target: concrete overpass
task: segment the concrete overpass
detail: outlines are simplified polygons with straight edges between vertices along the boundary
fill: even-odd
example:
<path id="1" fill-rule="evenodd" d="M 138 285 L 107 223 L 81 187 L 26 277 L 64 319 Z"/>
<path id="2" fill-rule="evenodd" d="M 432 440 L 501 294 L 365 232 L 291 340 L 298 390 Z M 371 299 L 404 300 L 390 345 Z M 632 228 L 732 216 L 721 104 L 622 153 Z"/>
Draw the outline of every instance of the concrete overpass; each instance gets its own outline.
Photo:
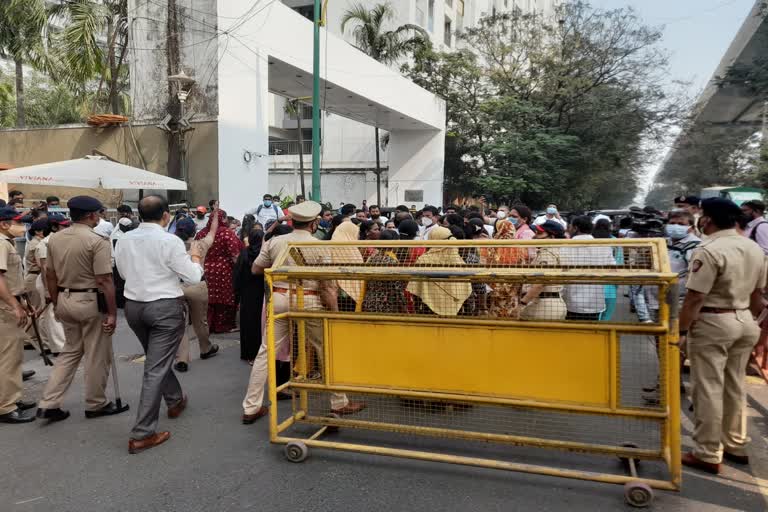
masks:
<path id="1" fill-rule="evenodd" d="M 726 52 L 708 84 L 698 99 L 690 122 L 681 133 L 667 154 L 656 178 L 656 187 L 675 186 L 675 178 L 691 165 L 702 165 L 701 153 L 703 148 L 713 144 L 719 145 L 721 149 L 734 149 L 754 133 L 760 130 L 763 122 L 763 99 L 750 89 L 742 84 L 731 83 L 721 84 L 718 79 L 724 76 L 730 67 L 737 64 L 751 65 L 755 58 L 766 55 L 768 51 L 768 18 L 761 7 L 762 1 L 758 0 L 746 19 Z"/>

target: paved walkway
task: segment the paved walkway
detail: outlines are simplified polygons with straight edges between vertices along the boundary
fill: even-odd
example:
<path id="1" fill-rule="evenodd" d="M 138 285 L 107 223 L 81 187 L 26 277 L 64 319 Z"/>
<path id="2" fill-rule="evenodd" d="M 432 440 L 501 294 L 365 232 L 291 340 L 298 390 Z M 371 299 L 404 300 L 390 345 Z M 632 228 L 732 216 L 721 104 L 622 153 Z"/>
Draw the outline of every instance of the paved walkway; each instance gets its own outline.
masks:
<path id="1" fill-rule="evenodd" d="M 0 510 L 9 512 L 198 511 L 284 510 L 299 511 L 399 511 L 422 510 L 445 511 L 596 511 L 625 510 L 621 487 L 483 469 L 338 452 L 315 450 L 304 464 L 291 464 L 284 459 L 281 447 L 268 444 L 268 424 L 263 420 L 247 427 L 239 423 L 240 406 L 250 367 L 240 360 L 236 334 L 217 338 L 223 349 L 218 357 L 205 361 L 193 359 L 189 373 L 179 376 L 190 399 L 188 410 L 177 421 L 161 416 L 160 427 L 172 430 L 173 438 L 161 447 L 133 456 L 127 454 L 127 440 L 134 413 L 90 420 L 83 418 L 81 376 L 77 376 L 63 406 L 72 412 L 72 418 L 51 426 L 38 421 L 28 425 L 0 425 L 0 451 L 4 458 L 0 471 Z M 682 493 L 657 492 L 654 511 L 758 511 L 767 510 L 768 468 L 768 388 L 755 379 L 750 385 L 750 431 L 753 438 L 750 469 L 727 465 L 719 478 L 685 469 Z M 142 349 L 121 318 L 115 343 L 119 359 L 118 368 L 124 401 L 137 406 L 142 365 L 131 360 Z M 26 398 L 38 399 L 49 372 L 31 352 L 25 352 L 25 367 L 39 372 L 26 386 Z M 558 452 L 525 449 L 525 457 L 543 464 L 568 464 L 569 456 Z M 686 437 L 691 431 L 690 417 L 682 424 Z M 603 468 L 607 460 L 596 458 L 595 469 Z"/>

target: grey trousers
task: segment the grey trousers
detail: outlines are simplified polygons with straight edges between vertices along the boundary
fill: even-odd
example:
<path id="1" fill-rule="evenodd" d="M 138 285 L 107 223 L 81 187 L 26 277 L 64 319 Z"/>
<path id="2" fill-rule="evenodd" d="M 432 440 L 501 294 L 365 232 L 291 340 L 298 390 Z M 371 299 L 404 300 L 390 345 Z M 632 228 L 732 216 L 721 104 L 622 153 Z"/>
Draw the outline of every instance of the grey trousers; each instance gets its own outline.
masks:
<path id="1" fill-rule="evenodd" d="M 146 354 L 140 400 L 135 424 L 130 437 L 137 440 L 147 438 L 155 433 L 158 421 L 161 398 L 165 400 L 167 406 L 173 406 L 183 398 L 181 386 L 172 369 L 174 358 L 185 330 L 185 311 L 183 297 L 176 299 L 165 299 L 149 302 L 141 302 L 126 300 L 125 311 L 127 322 L 138 338 Z"/>

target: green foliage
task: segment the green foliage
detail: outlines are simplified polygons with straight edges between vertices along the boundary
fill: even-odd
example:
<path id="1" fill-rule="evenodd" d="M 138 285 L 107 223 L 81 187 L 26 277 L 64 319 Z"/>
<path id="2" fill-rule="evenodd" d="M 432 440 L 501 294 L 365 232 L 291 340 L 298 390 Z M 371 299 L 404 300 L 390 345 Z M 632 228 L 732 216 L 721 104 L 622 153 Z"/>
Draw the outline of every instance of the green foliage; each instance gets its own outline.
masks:
<path id="1" fill-rule="evenodd" d="M 81 123 L 83 116 L 83 100 L 79 98 L 64 84 L 52 81 L 39 73 L 34 73 L 29 77 L 29 83 L 26 87 L 25 96 L 26 126 L 52 126 L 61 124 Z M 10 77 L 0 77 L 0 129 L 16 126 L 16 118 L 15 99 Z M 9 93 L 4 96 L 3 91 Z"/>
<path id="2" fill-rule="evenodd" d="M 554 201 L 564 209 L 625 206 L 637 192 L 639 178 L 649 156 L 646 142 L 659 139 L 684 114 L 687 102 L 666 93 L 667 57 L 658 47 L 661 33 L 643 25 L 632 9 L 599 10 L 579 1 L 563 4 L 551 20 L 515 11 L 482 19 L 477 26 L 458 36 L 466 49 L 444 54 L 425 47 L 414 54 L 414 62 L 403 66 L 403 70 L 418 84 L 445 98 L 447 111 L 446 190 L 451 196 L 490 195 L 497 201 L 522 201 L 536 209 Z"/>
<path id="3" fill-rule="evenodd" d="M 394 64 L 417 48 L 428 44 L 429 36 L 423 28 L 413 24 L 402 25 L 392 30 L 385 30 L 386 24 L 394 19 L 396 13 L 391 5 L 387 2 L 375 5 L 370 9 L 361 3 L 352 6 L 343 14 L 341 22 L 341 29 L 343 33 L 351 24 L 356 47 L 360 50 L 376 60 L 385 64 Z"/>

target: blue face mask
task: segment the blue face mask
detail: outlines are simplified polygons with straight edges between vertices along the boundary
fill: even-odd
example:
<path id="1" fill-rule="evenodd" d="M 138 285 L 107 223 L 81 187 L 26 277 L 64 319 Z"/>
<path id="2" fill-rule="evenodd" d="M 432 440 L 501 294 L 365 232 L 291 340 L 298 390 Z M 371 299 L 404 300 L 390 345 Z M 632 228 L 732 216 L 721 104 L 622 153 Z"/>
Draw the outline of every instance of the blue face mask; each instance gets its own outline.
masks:
<path id="1" fill-rule="evenodd" d="M 673 224 L 669 224 L 665 226 L 665 232 L 666 236 L 673 240 L 679 240 L 685 238 L 687 235 L 689 230 L 689 226 L 679 225 Z"/>
<path id="2" fill-rule="evenodd" d="M 509 217 L 508 221 L 509 220 L 514 226 L 517 226 L 519 224 L 520 220 L 519 218 L 515 217 Z"/>
<path id="3" fill-rule="evenodd" d="M 557 209 L 551 207 L 546 209 L 546 213 L 550 215 L 553 215 L 557 214 Z"/>
<path id="4" fill-rule="evenodd" d="M 263 205 L 268 208 L 272 206 L 273 202 L 270 200 L 264 200 Z"/>
<path id="5" fill-rule="evenodd" d="M 331 227 L 331 223 L 325 220 L 320 220 L 319 224 L 322 228 L 327 229 L 328 229 Z"/>

